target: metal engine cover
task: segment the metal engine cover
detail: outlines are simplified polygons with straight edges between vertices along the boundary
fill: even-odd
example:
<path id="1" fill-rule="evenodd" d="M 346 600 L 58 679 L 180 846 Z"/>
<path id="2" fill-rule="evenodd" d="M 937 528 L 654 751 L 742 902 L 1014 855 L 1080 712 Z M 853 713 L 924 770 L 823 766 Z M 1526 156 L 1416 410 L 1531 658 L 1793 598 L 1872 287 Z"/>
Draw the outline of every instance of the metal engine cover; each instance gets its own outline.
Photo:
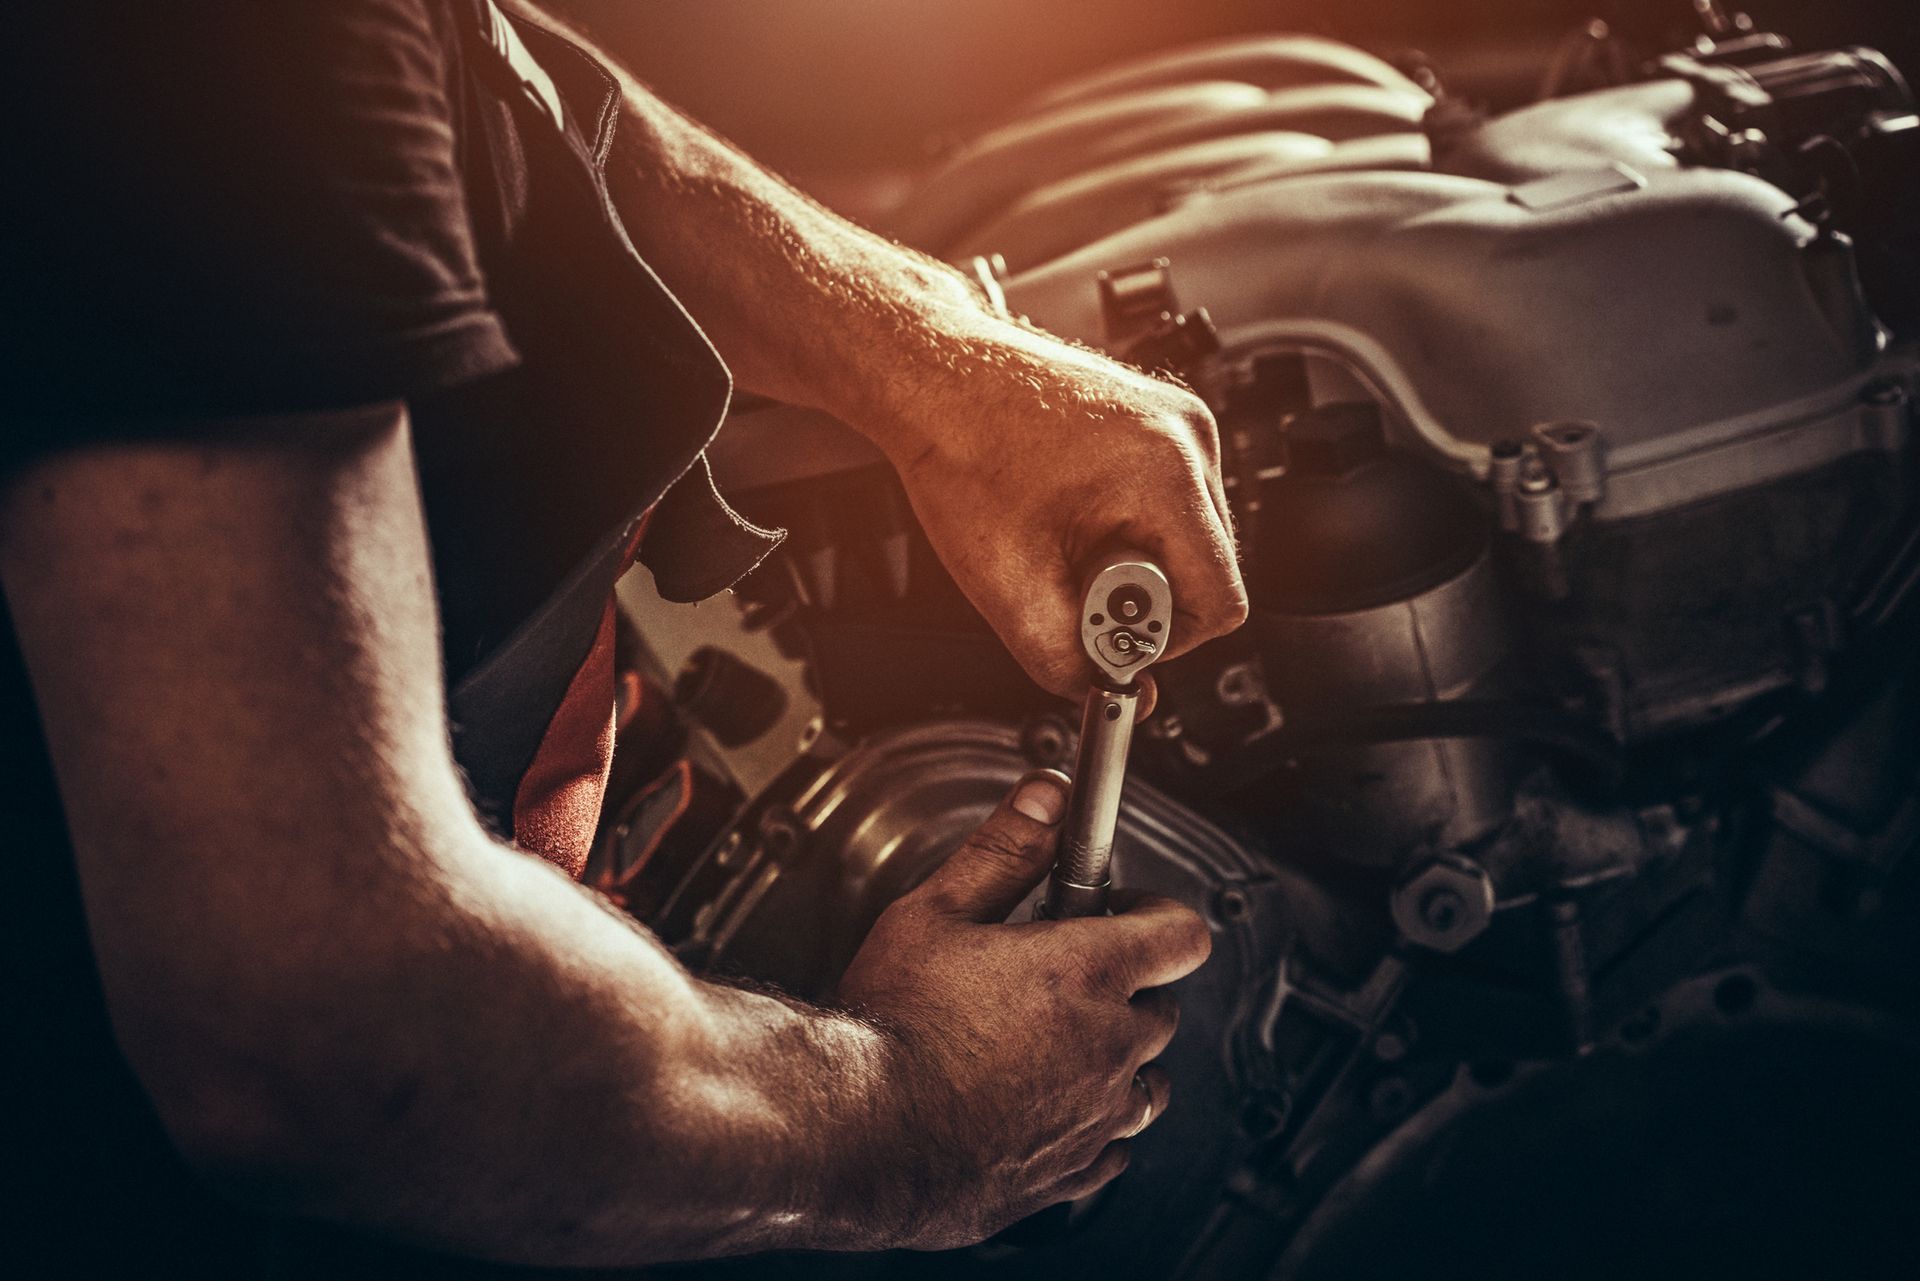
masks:
<path id="1" fill-rule="evenodd" d="M 1609 462 L 1608 491 L 1596 514 L 1603 520 L 1645 515 L 1796 473 L 1862 450 L 1897 449 L 1904 439 L 1861 402 L 1876 379 L 1909 372 L 1863 301 L 1849 245 L 1803 221 L 1787 193 L 1746 173 L 1683 165 L 1662 147 L 1670 123 L 1690 106 L 1693 89 L 1682 81 L 1661 81 L 1551 102 L 1481 126 L 1449 151 L 1469 173 L 1365 171 L 1200 184 L 1165 212 L 1014 277 L 1005 287 L 1010 306 L 1048 328 L 1092 343 L 1103 339 L 1096 275 L 1167 258 L 1184 305 L 1206 307 L 1228 349 L 1292 349 L 1327 355 L 1394 410 L 1401 442 L 1459 470 L 1484 474 L 1490 445 L 1555 420 L 1585 420 L 1600 426 Z"/>

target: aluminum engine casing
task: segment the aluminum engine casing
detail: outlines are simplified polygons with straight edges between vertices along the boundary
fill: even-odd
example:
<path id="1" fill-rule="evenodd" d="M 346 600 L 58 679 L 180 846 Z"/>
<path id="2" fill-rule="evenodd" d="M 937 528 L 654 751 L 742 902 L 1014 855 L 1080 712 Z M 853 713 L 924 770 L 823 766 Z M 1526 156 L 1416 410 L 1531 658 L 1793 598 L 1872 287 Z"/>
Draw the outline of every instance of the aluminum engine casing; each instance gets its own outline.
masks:
<path id="1" fill-rule="evenodd" d="M 1539 103 L 1488 119 L 1464 114 L 1377 58 L 1311 37 L 1263 37 L 1182 51 L 1046 93 L 949 159 L 888 221 L 894 233 L 957 261 L 999 253 L 1010 268 L 997 285 L 1010 309 L 1064 335 L 1118 352 L 1129 346 L 1104 313 L 1100 277 L 1164 260 L 1179 307 L 1208 313 L 1223 349 L 1183 372 L 1220 414 L 1245 534 L 1248 490 L 1234 438 L 1278 439 L 1298 409 L 1377 404 L 1389 446 L 1496 496 L 1494 451 L 1529 442 L 1546 423 L 1591 423 L 1603 454 L 1598 492 L 1544 533 L 1560 588 L 1543 601 L 1518 600 L 1516 650 L 1535 662 L 1552 695 L 1628 742 L 1718 722 L 1767 695 L 1819 682 L 1857 620 L 1870 620 L 1880 559 L 1911 497 L 1911 401 L 1917 350 L 1890 338 L 1863 293 L 1855 248 L 1800 197 L 1701 148 L 1695 137 L 1718 109 L 1699 82 L 1674 74 Z M 715 463 L 736 492 L 875 463 L 870 449 L 777 412 L 745 418 L 722 435 Z M 1811 64 L 1857 69 L 1876 118 L 1920 136 L 1907 88 L 1877 54 L 1855 50 L 1781 58 L 1782 76 Z M 1305 397 L 1255 423 L 1231 422 L 1233 381 L 1274 355 L 1300 364 Z M 1263 566 L 1247 567 L 1258 613 Z M 1736 73 L 1769 79 L 1771 61 Z"/>
<path id="2" fill-rule="evenodd" d="M 1093 343 L 1105 339 L 1095 277 L 1159 257 L 1169 260 L 1184 305 L 1207 308 L 1228 351 L 1293 346 L 1330 357 L 1316 372 L 1327 399 L 1350 397 L 1342 366 L 1393 406 L 1398 442 L 1455 469 L 1484 474 L 1493 442 L 1525 438 L 1536 424 L 1573 419 L 1597 424 L 1605 440 L 1609 483 L 1595 514 L 1604 521 L 1647 515 L 1799 472 L 1850 454 L 1902 448 L 1905 432 L 1861 403 L 1877 379 L 1911 377 L 1911 356 L 1892 351 L 1861 294 L 1849 246 L 1799 217 L 1793 197 L 1753 175 L 1685 164 L 1671 151 L 1671 131 L 1693 107 L 1692 85 L 1664 80 L 1544 103 L 1482 125 L 1456 141 L 1433 167 L 1221 179 L 1169 193 L 1171 209 L 1017 274 L 1005 283 L 1009 305 L 1045 327 Z M 980 240 L 1004 254 L 1021 246 Z"/>

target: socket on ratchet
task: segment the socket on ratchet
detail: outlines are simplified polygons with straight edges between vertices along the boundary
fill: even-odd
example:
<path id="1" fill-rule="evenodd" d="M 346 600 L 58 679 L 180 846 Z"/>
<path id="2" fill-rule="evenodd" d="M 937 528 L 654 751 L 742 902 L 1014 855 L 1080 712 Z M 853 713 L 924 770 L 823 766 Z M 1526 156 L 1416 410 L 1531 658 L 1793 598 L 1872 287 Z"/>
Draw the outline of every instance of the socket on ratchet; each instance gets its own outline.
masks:
<path id="1" fill-rule="evenodd" d="M 1124 554 L 1103 558 L 1083 589 L 1080 628 L 1081 645 L 1098 673 L 1084 704 L 1076 765 L 1054 871 L 1038 915 L 1053 919 L 1104 915 L 1111 886 L 1111 860 L 1129 750 L 1141 691 L 1137 676 L 1163 654 L 1171 638 L 1173 604 L 1171 588 L 1162 570 L 1143 556 Z"/>

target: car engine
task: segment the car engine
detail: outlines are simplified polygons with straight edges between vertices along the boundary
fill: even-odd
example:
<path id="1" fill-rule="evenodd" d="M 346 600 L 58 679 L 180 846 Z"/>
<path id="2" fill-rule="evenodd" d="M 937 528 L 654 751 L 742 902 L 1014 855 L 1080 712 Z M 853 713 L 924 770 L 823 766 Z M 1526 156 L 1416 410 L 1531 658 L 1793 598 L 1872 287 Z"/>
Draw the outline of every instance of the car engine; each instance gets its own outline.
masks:
<path id="1" fill-rule="evenodd" d="M 1178 896 L 1212 923 L 1215 957 L 1181 987 L 1175 1107 L 1137 1142 L 1132 1169 L 1099 1197 L 952 1255 L 752 1259 L 703 1272 L 815 1276 L 1291 1278 L 1920 1275 L 1920 1175 L 1920 692 L 1913 396 L 1920 335 L 1920 117 L 1902 76 L 1871 48 L 1809 49 L 1705 5 L 1707 30 L 1675 51 L 1628 50 L 1597 22 L 1568 37 L 1530 104 L 1491 112 L 1449 89 L 1445 68 L 1388 61 L 1317 36 L 1230 40 L 1122 66 L 1051 90 L 945 157 L 883 229 L 967 270 L 1008 313 L 1191 384 L 1216 410 L 1253 613 L 1241 632 L 1158 669 L 1160 711 L 1139 729 L 1116 853 L 1116 882 Z M 819 716 L 766 780 L 742 780 L 728 752 L 764 731 L 768 680 L 718 643 L 678 683 L 692 730 L 689 763 L 610 820 L 592 875 L 696 967 L 831 1001 L 835 979 L 882 908 L 936 865 L 1027 769 L 1072 763 L 1075 719 L 1026 680 L 940 569 L 880 457 L 828 420 L 765 404 L 738 410 L 713 461 L 744 512 L 792 537 L 740 591 L 741 622 L 796 663 Z"/>

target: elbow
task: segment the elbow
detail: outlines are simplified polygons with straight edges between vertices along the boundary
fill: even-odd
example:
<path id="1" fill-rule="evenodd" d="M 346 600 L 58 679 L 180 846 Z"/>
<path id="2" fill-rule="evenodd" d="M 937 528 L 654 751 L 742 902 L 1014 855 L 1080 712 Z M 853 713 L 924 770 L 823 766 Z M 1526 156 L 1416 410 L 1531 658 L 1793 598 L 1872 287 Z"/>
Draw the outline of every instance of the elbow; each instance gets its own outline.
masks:
<path id="1" fill-rule="evenodd" d="M 269 1110 L 236 1100 L 217 1102 L 197 1100 L 184 1106 L 177 1103 L 160 1106 L 161 1118 L 174 1147 L 189 1169 L 204 1183 L 227 1198 L 265 1211 L 296 1212 L 307 1198 L 302 1191 L 315 1184 L 317 1171 L 301 1158 L 305 1145 L 300 1136 Z"/>
<path id="2" fill-rule="evenodd" d="M 323 1214 L 326 1208 L 351 1198 L 352 1186 L 364 1174 L 368 1153 L 379 1145 L 380 1133 L 367 1119 L 381 1110 L 403 1114 L 408 1090 L 376 1087 L 344 1071 L 331 1075 L 322 1064 L 294 1074 L 283 1065 L 221 1059 L 203 1054 L 175 1057 L 163 1071 L 140 1071 L 142 1082 L 171 1144 L 190 1171 L 221 1196 L 255 1209 L 280 1214 Z M 329 1074 L 332 1080 L 323 1090 L 312 1085 L 313 1078 Z"/>

